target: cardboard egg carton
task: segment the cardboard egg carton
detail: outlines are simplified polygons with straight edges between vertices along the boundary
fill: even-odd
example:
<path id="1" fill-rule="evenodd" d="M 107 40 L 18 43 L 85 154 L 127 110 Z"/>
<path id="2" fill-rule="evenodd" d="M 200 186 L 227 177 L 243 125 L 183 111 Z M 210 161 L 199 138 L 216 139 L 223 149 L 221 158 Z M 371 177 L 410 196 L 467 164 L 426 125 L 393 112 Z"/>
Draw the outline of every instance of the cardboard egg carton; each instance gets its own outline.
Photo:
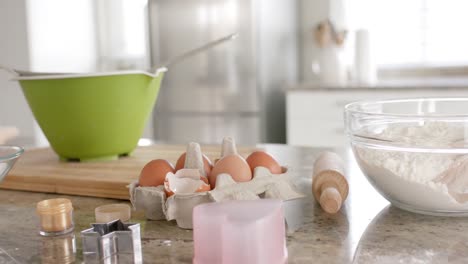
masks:
<path id="1" fill-rule="evenodd" d="M 169 197 L 166 197 L 165 189 L 163 185 L 156 187 L 145 187 L 139 186 L 137 180 L 129 185 L 130 199 L 135 210 L 144 210 L 147 218 L 151 220 L 176 220 L 177 224 L 180 228 L 192 229 L 192 211 L 194 207 L 202 203 L 217 202 L 221 202 L 231 200 L 253 200 L 265 198 L 280 199 L 283 201 L 286 223 L 288 227 L 288 231 L 292 232 L 301 225 L 301 219 L 300 212 L 304 195 L 298 191 L 292 183 L 287 167 L 282 167 L 282 174 L 273 174 L 264 166 L 255 168 L 252 180 L 245 182 L 235 182 L 231 175 L 224 173 L 217 176 L 215 189 L 205 192 L 183 193 L 176 193 Z M 200 148 L 197 143 L 190 143 L 187 152 L 187 161 L 192 157 L 199 156 L 195 159 L 202 159 Z M 203 162 L 195 162 L 186 162 L 186 166 L 195 166 L 202 170 Z M 223 151 L 229 149 L 229 151 L 233 151 L 233 146 L 227 147 L 223 143 Z"/>

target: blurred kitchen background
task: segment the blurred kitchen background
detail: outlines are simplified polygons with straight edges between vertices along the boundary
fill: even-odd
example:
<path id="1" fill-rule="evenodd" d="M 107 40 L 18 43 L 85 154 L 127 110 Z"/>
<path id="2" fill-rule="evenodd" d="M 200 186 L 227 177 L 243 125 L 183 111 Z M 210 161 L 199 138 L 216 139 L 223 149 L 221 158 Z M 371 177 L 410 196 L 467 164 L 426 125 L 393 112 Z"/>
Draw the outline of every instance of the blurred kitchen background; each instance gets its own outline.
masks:
<path id="1" fill-rule="evenodd" d="M 240 144 L 271 143 L 317 146 L 339 146 L 345 143 L 342 115 L 343 106 L 352 101 L 367 99 L 427 96 L 468 96 L 468 35 L 464 33 L 464 26 L 468 24 L 468 2 L 457 0 L 392 0 L 105 0 L 1 0 L 0 5 L 0 64 L 16 68 L 36 71 L 79 72 L 106 71 L 130 69 L 148 69 L 182 52 L 233 32 L 239 32 L 238 38 L 171 67 L 163 82 L 156 106 L 143 136 L 142 144 L 149 142 L 185 143 L 191 141 L 206 143 L 219 143 L 223 136 L 233 136 Z M 10 81 L 8 73 L 0 71 L 0 127 L 17 127 L 21 134 L 11 142 L 31 146 L 44 146 L 48 143 L 35 123 L 18 84 Z"/>

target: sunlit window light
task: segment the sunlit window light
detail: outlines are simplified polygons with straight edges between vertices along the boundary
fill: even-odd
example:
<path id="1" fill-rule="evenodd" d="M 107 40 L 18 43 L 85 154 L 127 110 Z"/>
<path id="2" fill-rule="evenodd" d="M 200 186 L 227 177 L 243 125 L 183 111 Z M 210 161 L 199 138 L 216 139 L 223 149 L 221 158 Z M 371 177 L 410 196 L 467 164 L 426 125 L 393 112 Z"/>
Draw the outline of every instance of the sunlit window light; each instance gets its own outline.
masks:
<path id="1" fill-rule="evenodd" d="M 437 0 L 414 0 L 410 1 L 400 0 L 389 1 L 385 0 L 346 0 L 347 17 L 351 29 L 365 28 L 371 32 L 375 51 L 375 57 L 377 64 L 381 66 L 390 65 L 450 66 L 468 65 L 468 54 L 466 50 L 468 46 L 468 35 L 464 33 L 464 25 L 468 24 L 468 17 L 465 12 L 468 8 L 468 1 L 454 0 L 441 1 Z"/>

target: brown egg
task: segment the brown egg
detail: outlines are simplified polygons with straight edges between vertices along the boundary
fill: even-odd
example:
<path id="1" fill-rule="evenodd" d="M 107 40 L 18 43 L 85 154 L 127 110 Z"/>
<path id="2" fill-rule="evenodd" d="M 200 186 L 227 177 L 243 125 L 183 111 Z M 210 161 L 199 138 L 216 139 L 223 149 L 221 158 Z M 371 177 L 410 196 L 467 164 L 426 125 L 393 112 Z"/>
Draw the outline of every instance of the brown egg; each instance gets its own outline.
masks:
<path id="1" fill-rule="evenodd" d="M 176 163 L 175 170 L 177 171 L 184 168 L 185 165 L 186 153 L 185 151 L 178 159 Z M 204 169 L 206 173 L 206 175 L 209 175 L 211 172 L 213 166 L 212 166 L 211 162 L 207 156 L 203 154 Z"/>
<path id="2" fill-rule="evenodd" d="M 168 198 L 172 196 L 173 194 L 174 196 L 174 192 L 167 187 L 165 187 L 164 191 L 166 195 L 166 198 Z"/>
<path id="3" fill-rule="evenodd" d="M 256 167 L 261 166 L 266 168 L 273 174 L 278 174 L 282 173 L 282 169 L 278 162 L 269 154 L 267 152 L 261 151 L 256 151 L 252 153 L 247 157 L 246 161 L 249 165 L 253 174 Z"/>
<path id="4" fill-rule="evenodd" d="M 174 173 L 175 171 L 173 165 L 167 161 L 162 159 L 156 159 L 158 160 L 153 160 L 146 164 L 141 171 L 139 181 L 139 185 L 145 187 L 152 186 L 156 186 L 163 185 L 166 177 L 166 173 L 170 172 Z"/>
<path id="5" fill-rule="evenodd" d="M 244 182 L 252 180 L 252 173 L 249 166 L 245 160 L 240 156 L 236 154 L 228 155 L 224 157 L 217 161 L 211 172 L 209 176 L 209 182 L 213 189 L 216 185 L 216 179 L 219 174 L 225 173 L 230 174 L 234 181 L 239 182 Z"/>

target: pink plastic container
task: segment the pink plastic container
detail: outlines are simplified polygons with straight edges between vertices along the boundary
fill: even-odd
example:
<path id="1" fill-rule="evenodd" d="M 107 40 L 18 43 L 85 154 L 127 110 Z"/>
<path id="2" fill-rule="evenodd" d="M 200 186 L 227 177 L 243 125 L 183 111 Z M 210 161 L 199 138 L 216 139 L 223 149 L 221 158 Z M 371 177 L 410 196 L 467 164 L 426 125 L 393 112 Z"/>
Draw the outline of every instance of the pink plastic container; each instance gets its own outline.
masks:
<path id="1" fill-rule="evenodd" d="M 267 199 L 249 201 L 234 201 L 202 204 L 194 207 L 193 214 L 194 253 L 193 264 L 237 264 L 241 263 L 246 264 L 283 264 L 287 262 L 287 254 L 285 234 L 285 226 L 283 208 L 281 200 Z"/>

